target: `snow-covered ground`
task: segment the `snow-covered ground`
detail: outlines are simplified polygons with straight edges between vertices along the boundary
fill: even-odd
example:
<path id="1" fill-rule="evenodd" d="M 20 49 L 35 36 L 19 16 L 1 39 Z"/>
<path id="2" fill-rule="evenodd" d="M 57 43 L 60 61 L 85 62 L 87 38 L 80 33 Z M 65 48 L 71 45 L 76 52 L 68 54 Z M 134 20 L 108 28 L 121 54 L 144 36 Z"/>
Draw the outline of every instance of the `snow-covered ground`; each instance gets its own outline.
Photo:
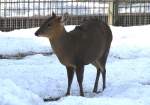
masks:
<path id="1" fill-rule="evenodd" d="M 91 65 L 85 66 L 85 72 L 83 85 L 84 87 L 85 97 L 80 97 L 78 85 L 75 76 L 72 86 L 72 96 L 64 97 L 57 101 L 49 102 L 43 102 L 43 97 L 57 97 L 62 96 L 65 94 L 67 86 L 67 80 L 66 71 L 64 66 L 60 64 L 57 58 L 54 54 L 52 55 L 46 56 L 39 54 L 28 56 L 22 59 L 0 59 L 0 105 L 150 105 L 150 34 L 150 25 L 145 26 L 123 27 L 115 27 L 111 26 L 112 31 L 114 36 L 112 45 L 109 57 L 107 64 L 107 87 L 103 93 L 96 94 L 92 93 L 96 73 L 96 69 Z M 17 30 L 10 32 L 0 32 L 0 55 L 16 55 L 22 53 L 48 53 L 52 51 L 49 42 L 47 38 L 43 38 L 35 37 L 34 33 L 38 28 L 31 29 Z M 68 31 L 74 28 L 74 26 L 65 26 Z M 101 89 L 101 80 L 100 82 L 99 89 Z"/>

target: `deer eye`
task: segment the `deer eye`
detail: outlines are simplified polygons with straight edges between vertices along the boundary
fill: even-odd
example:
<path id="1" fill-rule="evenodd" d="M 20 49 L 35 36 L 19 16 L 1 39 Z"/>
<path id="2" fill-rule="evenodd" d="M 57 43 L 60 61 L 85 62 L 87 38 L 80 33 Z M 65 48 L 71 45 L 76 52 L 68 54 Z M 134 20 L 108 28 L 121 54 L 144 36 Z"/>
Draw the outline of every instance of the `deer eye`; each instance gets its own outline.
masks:
<path id="1" fill-rule="evenodd" d="M 48 23 L 47 27 L 48 25 L 48 27 L 52 25 L 49 23 Z"/>

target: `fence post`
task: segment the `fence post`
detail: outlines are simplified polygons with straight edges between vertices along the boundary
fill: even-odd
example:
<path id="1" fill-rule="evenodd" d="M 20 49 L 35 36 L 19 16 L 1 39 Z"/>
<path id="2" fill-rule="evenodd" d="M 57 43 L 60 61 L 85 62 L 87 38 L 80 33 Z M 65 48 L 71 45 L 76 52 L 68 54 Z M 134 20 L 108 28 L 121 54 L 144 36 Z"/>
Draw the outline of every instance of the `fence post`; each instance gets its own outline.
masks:
<path id="1" fill-rule="evenodd" d="M 109 3 L 108 17 L 108 24 L 111 25 L 118 25 L 118 0 L 111 0 Z"/>

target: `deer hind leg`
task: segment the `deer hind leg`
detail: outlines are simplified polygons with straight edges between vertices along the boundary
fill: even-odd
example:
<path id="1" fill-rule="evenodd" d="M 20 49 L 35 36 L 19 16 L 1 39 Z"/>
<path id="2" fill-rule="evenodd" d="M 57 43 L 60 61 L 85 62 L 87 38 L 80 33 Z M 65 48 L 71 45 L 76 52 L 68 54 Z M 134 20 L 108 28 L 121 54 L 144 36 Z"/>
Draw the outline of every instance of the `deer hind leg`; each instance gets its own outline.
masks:
<path id="1" fill-rule="evenodd" d="M 94 86 L 93 91 L 93 92 L 97 93 L 98 88 L 98 84 L 100 76 L 101 69 L 100 68 L 101 65 L 100 65 L 99 61 L 96 61 L 92 63 L 97 69 L 97 72 Z"/>
<path id="2" fill-rule="evenodd" d="M 96 60 L 93 64 L 97 69 L 97 73 L 94 86 L 93 91 L 93 92 L 98 93 L 98 92 L 97 89 L 98 91 L 98 86 L 100 75 L 101 72 L 102 74 L 103 87 L 103 91 L 105 87 L 106 75 L 106 71 L 105 67 L 101 62 L 97 60 L 97 62 Z"/>
<path id="3" fill-rule="evenodd" d="M 84 73 L 84 66 L 77 66 L 76 70 L 77 80 L 79 85 L 80 91 L 80 96 L 84 96 L 83 87 L 82 85 Z"/>
<path id="4" fill-rule="evenodd" d="M 105 66 L 102 71 L 102 75 L 103 85 L 103 91 L 106 87 L 106 71 Z"/>
<path id="5" fill-rule="evenodd" d="M 98 85 L 98 83 L 100 75 L 100 71 L 101 70 L 97 69 L 97 73 L 95 81 L 95 83 L 94 87 L 93 92 L 97 93 Z"/>
<path id="6" fill-rule="evenodd" d="M 104 57 L 103 55 L 102 59 L 98 60 L 101 62 L 103 69 L 102 71 L 101 69 L 102 74 L 103 84 L 103 91 L 106 87 L 106 63 L 109 52 L 109 47 L 105 52 Z"/>
<path id="7" fill-rule="evenodd" d="M 72 67 L 67 67 L 66 65 L 67 72 L 68 82 L 68 86 L 66 96 L 69 95 L 70 95 L 70 91 L 72 82 L 74 75 L 74 68 Z"/>

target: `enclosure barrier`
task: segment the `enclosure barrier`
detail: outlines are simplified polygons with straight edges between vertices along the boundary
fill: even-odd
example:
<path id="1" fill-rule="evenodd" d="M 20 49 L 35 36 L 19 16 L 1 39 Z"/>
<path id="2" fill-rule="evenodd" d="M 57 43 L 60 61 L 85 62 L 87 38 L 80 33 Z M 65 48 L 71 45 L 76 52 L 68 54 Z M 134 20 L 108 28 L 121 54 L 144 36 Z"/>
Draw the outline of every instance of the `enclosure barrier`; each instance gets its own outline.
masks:
<path id="1" fill-rule="evenodd" d="M 57 15 L 64 15 L 62 14 L 67 13 L 69 14 L 69 18 L 67 22 L 64 24 L 71 25 L 77 25 L 81 23 L 85 18 L 90 18 L 92 17 L 97 18 L 112 25 L 122 26 L 126 26 L 141 25 L 150 24 L 150 0 L 0 0 L 0 31 L 8 31 L 16 29 L 28 28 L 39 27 L 39 25 L 43 23 L 52 13 L 53 10 Z"/>

